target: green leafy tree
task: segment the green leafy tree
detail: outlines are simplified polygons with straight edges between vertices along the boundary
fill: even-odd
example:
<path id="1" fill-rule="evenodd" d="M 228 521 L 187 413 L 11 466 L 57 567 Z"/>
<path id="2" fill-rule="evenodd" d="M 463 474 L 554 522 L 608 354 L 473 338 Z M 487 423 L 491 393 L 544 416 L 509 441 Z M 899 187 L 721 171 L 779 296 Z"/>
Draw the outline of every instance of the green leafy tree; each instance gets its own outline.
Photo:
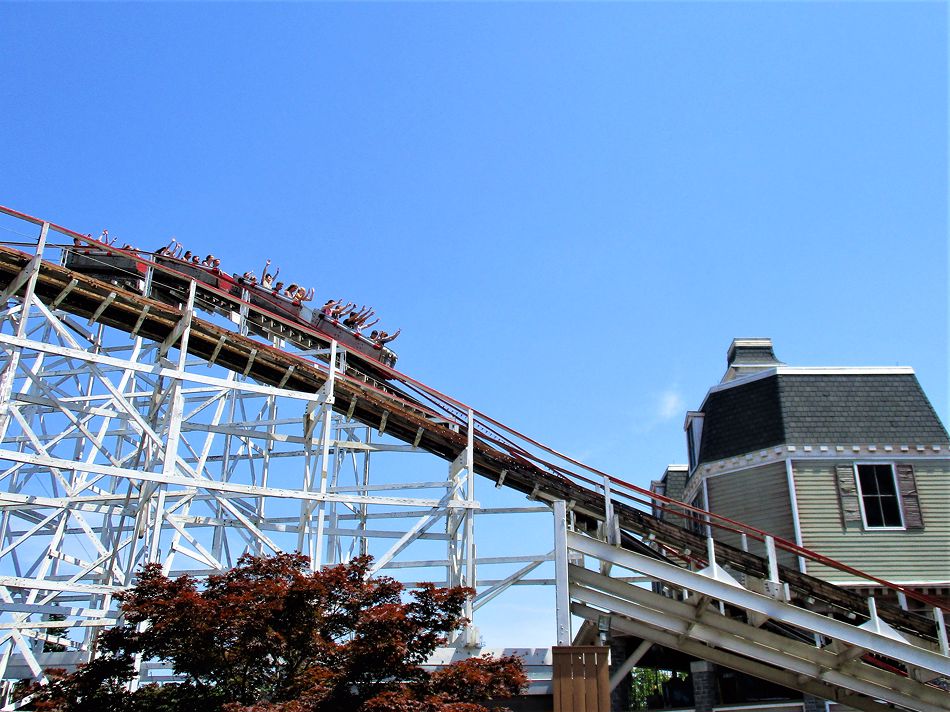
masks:
<path id="1" fill-rule="evenodd" d="M 646 668 L 635 668 L 630 678 L 632 687 L 631 694 L 632 710 L 644 710 L 663 706 L 662 687 L 671 677 L 671 672 Z"/>
<path id="2" fill-rule="evenodd" d="M 104 632 L 100 639 L 101 655 L 71 675 L 51 671 L 51 684 L 31 687 L 33 709 L 54 712 L 171 712 L 200 709 L 204 712 L 401 712 L 481 712 L 480 701 L 516 695 L 527 682 L 518 657 L 468 659 L 430 674 L 420 666 L 451 631 L 464 622 L 461 611 L 471 589 L 424 586 L 404 596 L 404 586 L 389 577 L 369 577 L 370 557 L 362 557 L 350 563 L 308 573 L 305 556 L 284 554 L 273 557 L 243 557 L 235 569 L 209 578 L 202 584 L 190 575 L 169 580 L 157 565 L 145 566 L 133 588 L 119 596 L 126 624 Z M 183 681 L 179 683 L 129 690 L 136 655 L 166 662 Z"/>

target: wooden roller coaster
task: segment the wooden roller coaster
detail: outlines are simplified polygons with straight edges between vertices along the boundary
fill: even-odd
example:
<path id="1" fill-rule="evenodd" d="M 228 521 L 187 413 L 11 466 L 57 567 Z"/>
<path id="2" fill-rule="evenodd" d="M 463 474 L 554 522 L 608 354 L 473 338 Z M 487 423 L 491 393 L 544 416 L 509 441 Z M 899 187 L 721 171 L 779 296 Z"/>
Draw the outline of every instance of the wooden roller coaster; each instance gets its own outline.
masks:
<path id="1" fill-rule="evenodd" d="M 72 231 L 2 207 L 0 212 L 52 229 L 73 241 L 63 247 L 61 264 L 52 263 L 10 247 L 0 246 L 0 287 L 6 300 L 24 291 L 34 268 L 37 272 L 34 293 L 47 305 L 134 335 L 172 345 L 180 340 L 183 321 L 189 319 L 188 353 L 273 387 L 315 393 L 328 381 L 328 366 L 320 357 L 298 355 L 253 338 L 255 333 L 278 337 L 303 349 L 328 348 L 333 340 L 347 349 L 346 371 L 333 379 L 334 410 L 451 462 L 467 447 L 467 406 L 393 369 L 395 353 L 351 345 L 323 319 L 295 317 L 292 310 L 282 310 L 250 289 L 197 274 L 191 266 L 172 260 L 110 248 Z M 624 547 L 677 563 L 704 562 L 707 538 L 653 515 L 662 510 L 762 539 L 766 533 L 640 488 L 564 456 L 478 412 L 473 410 L 474 471 L 499 485 L 517 490 L 541 502 L 567 501 L 579 528 L 593 530 L 606 518 L 605 481 Z M 789 584 L 793 599 L 845 615 L 871 616 L 865 597 L 789 567 L 781 567 L 781 579 Z M 930 640 L 937 639 L 934 621 L 890 603 L 878 602 L 878 615 L 892 626 Z M 778 539 L 779 548 L 852 574 L 932 606 L 941 606 L 940 602 Z M 715 560 L 747 576 L 766 578 L 769 562 L 754 554 L 716 542 Z M 195 307 L 211 312 L 246 315 L 247 334 L 186 314 L 185 301 L 193 284 Z"/>

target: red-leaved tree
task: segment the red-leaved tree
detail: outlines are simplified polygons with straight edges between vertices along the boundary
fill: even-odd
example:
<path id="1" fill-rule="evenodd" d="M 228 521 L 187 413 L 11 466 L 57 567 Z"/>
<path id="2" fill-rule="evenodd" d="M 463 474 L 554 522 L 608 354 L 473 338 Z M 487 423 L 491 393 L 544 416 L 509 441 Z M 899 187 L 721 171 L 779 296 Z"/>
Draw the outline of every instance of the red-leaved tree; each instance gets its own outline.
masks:
<path id="1" fill-rule="evenodd" d="M 134 587 L 119 596 L 126 624 L 106 631 L 100 637 L 98 657 L 72 674 L 53 673 L 47 687 L 32 686 L 33 709 L 61 712 L 149 712 L 187 710 L 234 712 L 481 712 L 480 701 L 517 695 L 527 681 L 518 657 L 469 659 L 429 674 L 420 666 L 463 620 L 462 609 L 471 589 L 424 586 L 404 596 L 403 586 L 389 577 L 369 577 L 370 557 L 361 557 L 350 563 L 308 573 L 305 556 L 284 554 L 272 557 L 243 557 L 236 568 L 201 582 L 190 576 L 168 579 L 157 564 L 144 567 Z M 128 690 L 136 655 L 166 662 L 183 682 Z"/>

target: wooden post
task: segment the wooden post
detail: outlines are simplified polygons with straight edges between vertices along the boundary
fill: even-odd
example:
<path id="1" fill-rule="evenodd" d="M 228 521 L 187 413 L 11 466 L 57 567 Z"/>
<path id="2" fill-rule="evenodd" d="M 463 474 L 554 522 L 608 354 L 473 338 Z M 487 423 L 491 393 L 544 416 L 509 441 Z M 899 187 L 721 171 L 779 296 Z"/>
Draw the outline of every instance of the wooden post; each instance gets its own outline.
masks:
<path id="1" fill-rule="evenodd" d="M 553 648 L 554 712 L 610 712 L 609 656 L 609 648 L 602 646 L 562 646 Z"/>

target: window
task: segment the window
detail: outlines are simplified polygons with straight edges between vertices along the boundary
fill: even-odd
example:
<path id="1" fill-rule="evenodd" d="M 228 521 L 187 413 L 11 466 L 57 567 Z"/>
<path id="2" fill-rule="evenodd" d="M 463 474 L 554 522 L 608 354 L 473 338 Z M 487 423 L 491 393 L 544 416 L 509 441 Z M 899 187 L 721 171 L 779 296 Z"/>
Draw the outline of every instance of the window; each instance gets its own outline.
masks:
<path id="1" fill-rule="evenodd" d="M 849 462 L 835 465 L 835 471 L 843 532 L 858 528 L 866 529 L 912 531 L 924 529 L 924 509 L 918 495 L 914 465 L 908 462 L 888 463 L 858 463 Z"/>
<path id="2" fill-rule="evenodd" d="M 706 519 L 707 517 L 690 511 L 690 519 L 688 528 L 695 533 L 702 536 L 708 536 Z M 693 499 L 691 506 L 705 511 L 706 507 L 704 492 L 700 491 Z"/>
<path id="3" fill-rule="evenodd" d="M 689 462 L 689 470 L 692 471 L 699 462 L 700 450 L 704 413 L 690 411 L 687 415 L 686 427 L 687 437 L 687 446 Z"/>
<path id="4" fill-rule="evenodd" d="M 903 528 L 903 523 L 900 498 L 893 466 L 889 464 L 857 464 L 856 468 L 862 515 L 865 528 Z"/>

